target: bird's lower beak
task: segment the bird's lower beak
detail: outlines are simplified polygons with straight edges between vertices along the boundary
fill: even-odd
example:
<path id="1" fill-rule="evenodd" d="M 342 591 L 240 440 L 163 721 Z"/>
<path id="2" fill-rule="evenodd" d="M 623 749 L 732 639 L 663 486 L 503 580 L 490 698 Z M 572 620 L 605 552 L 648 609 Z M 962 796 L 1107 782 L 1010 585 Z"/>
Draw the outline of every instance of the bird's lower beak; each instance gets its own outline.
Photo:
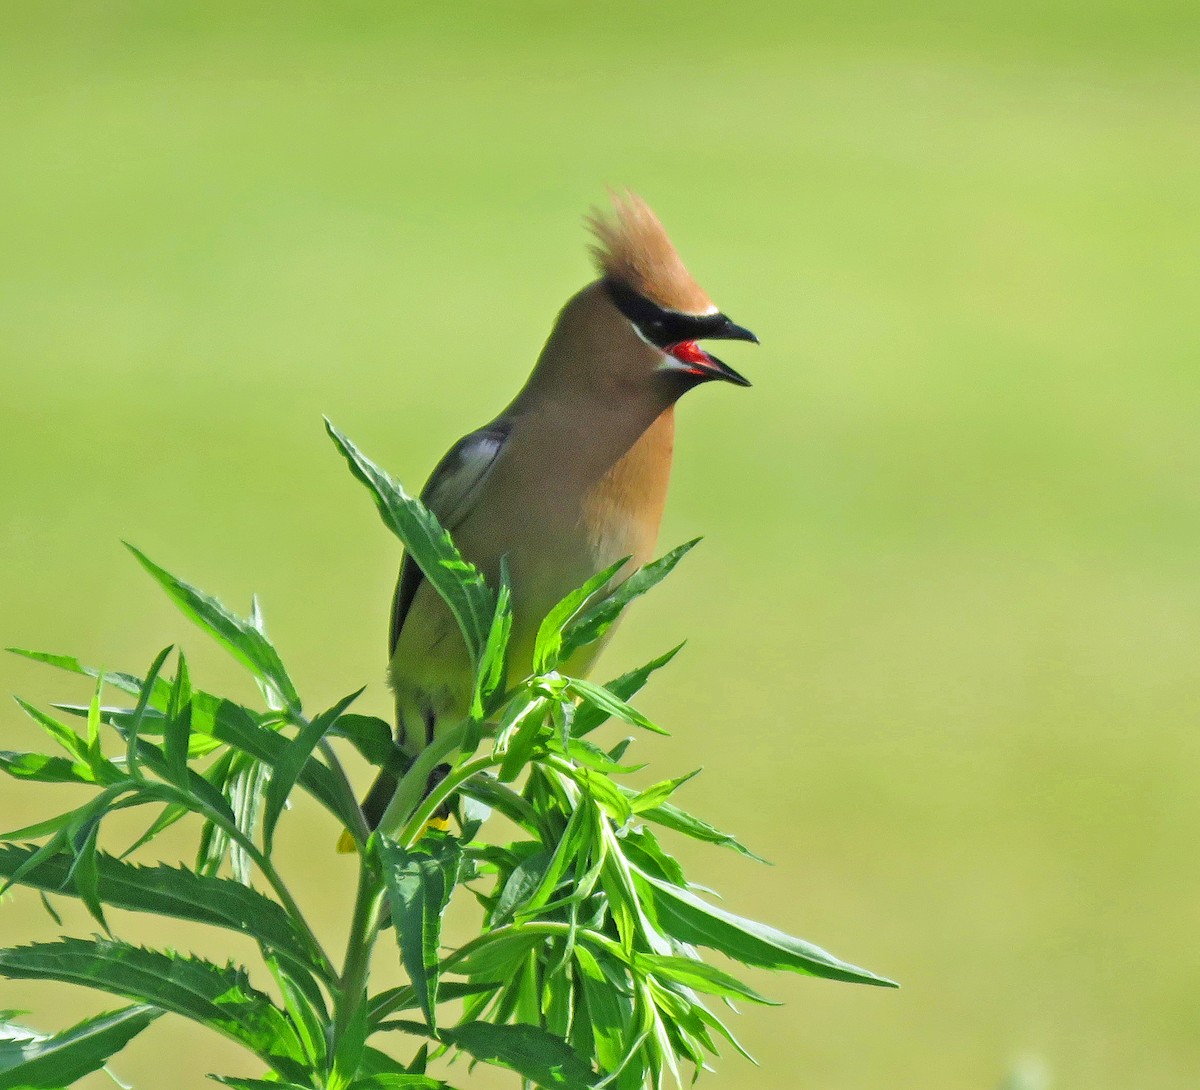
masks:
<path id="1" fill-rule="evenodd" d="M 685 341 L 669 347 L 667 351 L 671 357 L 683 365 L 683 369 L 700 381 L 721 380 L 748 388 L 751 384 L 746 378 L 723 362 L 702 349 L 695 341 Z M 751 339 L 753 334 L 734 326 Z"/>

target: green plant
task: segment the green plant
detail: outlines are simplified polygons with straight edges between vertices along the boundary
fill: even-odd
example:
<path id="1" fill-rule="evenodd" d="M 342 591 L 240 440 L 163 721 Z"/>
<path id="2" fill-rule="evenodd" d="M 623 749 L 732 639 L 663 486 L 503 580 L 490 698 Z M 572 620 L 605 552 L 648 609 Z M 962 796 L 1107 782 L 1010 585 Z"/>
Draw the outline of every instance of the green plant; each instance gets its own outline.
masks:
<path id="1" fill-rule="evenodd" d="M 21 707 L 66 754 L 0 753 L 0 767 L 19 780 L 86 785 L 94 793 L 75 809 L 4 835 L 0 863 L 4 883 L 51 894 L 80 898 L 105 935 L 0 949 L 0 975 L 93 987 L 133 1002 L 61 1033 L 39 1037 L 0 1015 L 0 1088 L 63 1086 L 95 1069 L 162 1013 L 180 1014 L 240 1042 L 268 1070 L 256 1077 L 213 1076 L 228 1086 L 374 1090 L 446 1086 L 425 1071 L 428 1061 L 444 1054 L 511 1068 L 527 1083 L 555 1090 L 658 1088 L 686 1062 L 699 1072 L 722 1039 L 743 1050 L 709 1005 L 714 1001 L 766 1001 L 732 975 L 700 959 L 698 947 L 714 950 L 741 964 L 877 985 L 891 982 L 767 926 L 735 916 L 698 895 L 654 831 L 661 828 L 751 856 L 740 842 L 674 805 L 672 795 L 694 772 L 637 791 L 623 784 L 625 741 L 606 750 L 589 738 L 610 717 L 651 732 L 661 729 L 627 703 L 675 650 L 602 686 L 559 672 L 574 650 L 600 638 L 629 603 L 665 577 L 695 542 L 682 546 L 605 592 L 617 569 L 605 570 L 565 599 L 544 619 L 528 676 L 506 679 L 504 663 L 511 618 L 507 580 L 493 589 L 461 556 L 433 515 L 330 425 L 329 434 L 393 530 L 455 613 L 477 670 L 471 716 L 405 767 L 385 721 L 350 711 L 357 692 L 310 718 L 255 608 L 245 619 L 131 550 L 182 611 L 252 672 L 266 707 L 253 709 L 194 686 L 183 653 L 159 652 L 143 677 L 95 671 L 70 657 L 18 650 L 17 654 L 96 679 L 88 706 L 56 705 L 54 716 L 21 701 Z M 274 831 L 297 791 L 313 797 L 353 838 L 359 853 L 358 885 L 341 963 L 323 948 L 273 859 Z M 108 907 L 175 917 L 253 937 L 265 971 L 255 985 L 247 968 L 125 943 L 108 930 Z M 337 752 L 342 744 L 400 775 L 399 787 L 378 833 L 368 831 Z M 167 827 L 184 818 L 199 819 L 198 851 L 192 866 L 132 862 Z M 450 950 L 442 946 L 441 917 L 459 888 L 474 896 L 483 912 L 478 935 Z M 157 810 L 144 835 L 116 855 L 100 847 L 105 817 L 138 806 Z M 370 987 L 371 958 L 383 929 L 393 930 L 409 983 L 379 992 Z M 430 816 L 454 795 L 461 799 L 459 835 L 427 830 Z M 494 809 L 520 830 L 511 843 L 491 844 L 479 834 Z M 426 798 L 428 773 L 443 762 L 452 770 Z M 396 1059 L 398 1034 L 417 1039 L 406 1061 Z M 103 703 L 105 688 L 127 695 L 126 707 Z"/>

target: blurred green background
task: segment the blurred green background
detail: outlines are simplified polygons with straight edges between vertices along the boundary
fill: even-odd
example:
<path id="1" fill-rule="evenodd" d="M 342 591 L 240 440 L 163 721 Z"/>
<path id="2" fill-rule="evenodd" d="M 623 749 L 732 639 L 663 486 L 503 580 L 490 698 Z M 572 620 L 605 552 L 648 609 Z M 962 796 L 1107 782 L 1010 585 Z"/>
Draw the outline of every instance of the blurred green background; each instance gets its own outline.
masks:
<path id="1" fill-rule="evenodd" d="M 1200 1074 L 1195 925 L 1200 917 L 1200 428 L 1200 261 L 1200 10 L 1193 2 L 864 2 L 806 4 L 5 4 L 0 15 L 0 593 L 1 643 L 70 652 L 107 667 L 140 670 L 164 643 L 183 641 L 202 685 L 248 690 L 118 547 L 121 538 L 240 609 L 259 591 L 275 638 L 312 707 L 369 683 L 364 706 L 383 713 L 385 616 L 398 552 L 320 430 L 323 411 L 413 487 L 456 436 L 493 416 L 526 374 L 559 304 L 590 275 L 580 217 L 608 183 L 635 186 L 657 208 L 699 281 L 764 343 L 729 355 L 755 389 L 703 388 L 684 403 L 664 547 L 703 532 L 707 543 L 630 619 L 603 666 L 606 677 L 688 636 L 691 644 L 642 701 L 675 735 L 636 743 L 661 776 L 706 767 L 683 801 L 778 863 L 771 870 L 710 849 L 679 848 L 697 878 L 721 887 L 731 908 L 774 922 L 904 983 L 898 994 L 800 978 L 754 981 L 787 1006 L 748 1011 L 738 1024 L 761 1069 L 728 1056 L 710 1085 L 747 1088 L 994 1087 L 1022 1056 L 1040 1057 L 1061 1088 L 1195 1088 Z M 117 1066 L 140 1087 L 201 1088 L 205 1071 L 256 1073 L 229 1043 L 168 1019 L 137 1041 Z M 285 823 L 306 901 L 331 935 L 344 924 L 353 864 L 324 852 L 333 832 L 307 809 Z M 116 1002 L 50 987 L 3 984 L 0 1007 L 30 1007 L 46 1029 Z M 0 690 L 42 701 L 83 695 L 71 679 L 7 656 L 0 660 Z M 0 906 L 5 943 L 57 932 L 29 894 Z M 67 804 L 8 783 L 0 787 L 4 828 Z M 0 720 L 4 748 L 37 745 L 15 707 Z M 173 940 L 222 956 L 223 945 L 182 931 Z M 155 938 L 139 919 L 119 918 L 123 938 Z"/>

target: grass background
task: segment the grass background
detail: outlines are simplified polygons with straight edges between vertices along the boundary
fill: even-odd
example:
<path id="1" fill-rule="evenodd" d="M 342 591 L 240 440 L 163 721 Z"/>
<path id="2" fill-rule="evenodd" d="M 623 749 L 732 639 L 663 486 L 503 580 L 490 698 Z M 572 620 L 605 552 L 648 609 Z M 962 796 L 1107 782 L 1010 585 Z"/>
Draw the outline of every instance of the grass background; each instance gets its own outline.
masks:
<path id="1" fill-rule="evenodd" d="M 1196 243 L 1200 240 L 1199 9 L 1184 2 L 773 4 L 6 4 L 0 14 L 0 556 L 0 643 L 73 652 L 108 667 L 138 669 L 165 643 L 183 640 L 209 687 L 235 678 L 120 551 L 120 537 L 239 608 L 260 592 L 274 636 L 313 706 L 369 682 L 368 706 L 382 712 L 385 617 L 397 552 L 320 431 L 322 411 L 414 487 L 456 436 L 491 417 L 524 377 L 558 305 L 589 276 L 579 215 L 612 183 L 635 186 L 655 204 L 700 282 L 764 343 L 729 355 L 755 389 L 703 388 L 684 403 L 664 547 L 701 532 L 708 542 L 628 623 L 604 664 L 607 676 L 688 636 L 691 645 L 642 702 L 676 737 L 637 742 L 662 776 L 706 765 L 684 801 L 779 863 L 771 870 L 710 851 L 680 851 L 737 909 L 772 921 L 904 982 L 894 994 L 798 978 L 755 982 L 788 1005 L 750 1012 L 738 1023 L 762 1070 L 729 1057 L 712 1085 L 766 1089 L 995 1086 L 1021 1055 L 1039 1057 L 1062 1088 L 1194 1087 L 1200 1068 L 1196 1012 L 1200 730 L 1200 458 Z M 256 1073 L 221 1039 L 164 1021 L 117 1065 L 141 1087 L 201 1088 L 205 1071 Z M 306 902 L 333 935 L 350 900 L 351 863 L 322 853 L 331 831 L 305 810 L 288 844 Z M 53 1028 L 102 1004 L 52 987 L 4 985 L 0 1006 L 32 1006 L 34 1023 Z M 0 659 L 0 690 L 38 699 L 80 695 L 66 678 Z M 4 942 L 54 934 L 34 899 L 17 895 L 0 908 Z M 0 825 L 10 827 L 58 803 L 7 783 L 0 794 Z M 6 749 L 36 742 L 14 707 L 0 722 Z M 142 920 L 121 918 L 123 937 L 155 939 Z"/>

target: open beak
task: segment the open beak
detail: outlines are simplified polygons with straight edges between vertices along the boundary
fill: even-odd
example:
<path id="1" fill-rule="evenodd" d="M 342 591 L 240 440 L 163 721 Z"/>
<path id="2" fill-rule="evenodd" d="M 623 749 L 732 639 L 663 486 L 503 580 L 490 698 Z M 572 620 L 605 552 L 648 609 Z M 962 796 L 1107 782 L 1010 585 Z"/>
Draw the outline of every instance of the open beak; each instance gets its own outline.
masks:
<path id="1" fill-rule="evenodd" d="M 751 382 L 732 368 L 703 349 L 694 339 L 669 346 L 666 350 L 670 356 L 681 364 L 688 373 L 703 381 L 714 380 L 726 381 L 739 386 L 749 387 Z M 720 314 L 721 324 L 703 332 L 704 339 L 740 340 L 758 344 L 758 338 L 749 330 L 736 324 Z"/>

